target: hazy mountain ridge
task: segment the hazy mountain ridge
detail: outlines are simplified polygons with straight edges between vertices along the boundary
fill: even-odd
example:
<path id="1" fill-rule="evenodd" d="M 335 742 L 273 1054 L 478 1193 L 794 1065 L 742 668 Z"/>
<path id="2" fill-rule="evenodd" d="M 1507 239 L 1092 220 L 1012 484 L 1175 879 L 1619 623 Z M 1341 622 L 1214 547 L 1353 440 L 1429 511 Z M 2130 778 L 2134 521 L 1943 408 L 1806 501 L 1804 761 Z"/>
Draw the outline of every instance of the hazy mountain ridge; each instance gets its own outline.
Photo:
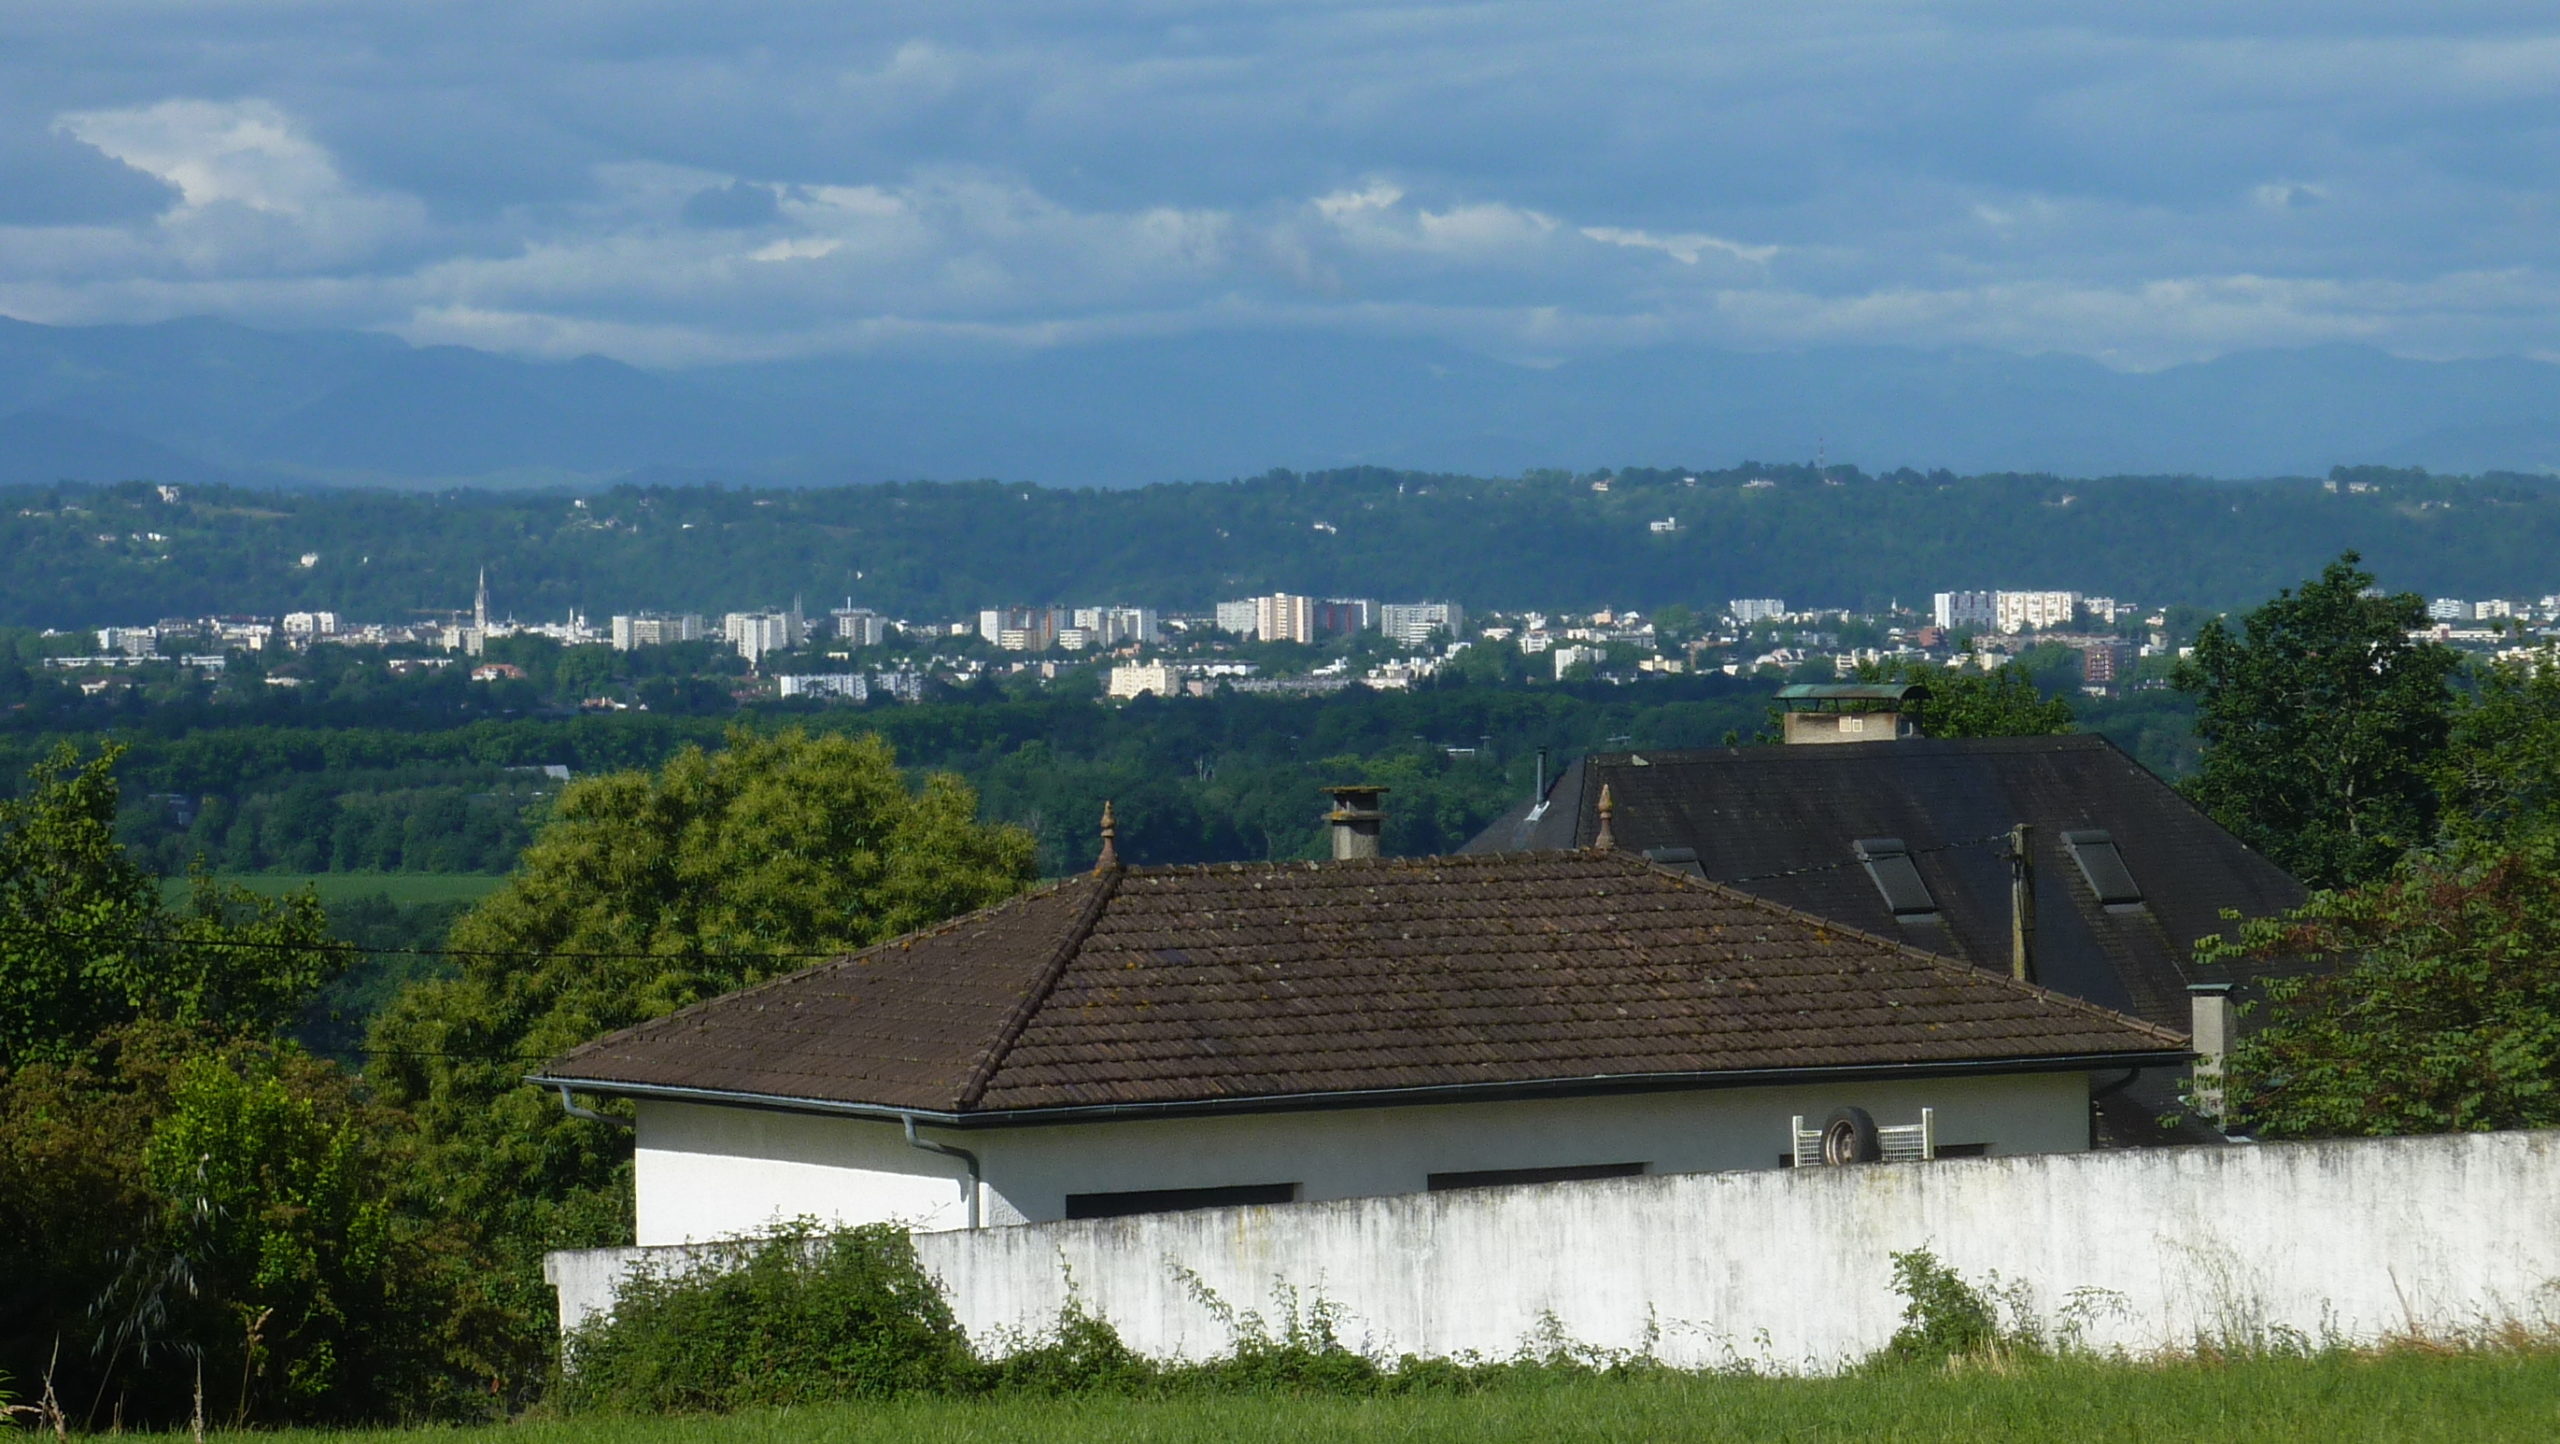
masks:
<path id="1" fill-rule="evenodd" d="M 1522 367 L 1430 343 L 1269 334 L 1120 341 L 1002 358 L 802 360 L 655 373 L 597 357 L 547 363 L 360 333 L 265 331 L 202 319 L 143 326 L 50 327 L 0 319 L 0 483 L 230 476 L 249 481 L 403 484 L 590 480 L 661 467 L 787 485 L 990 475 L 1066 485 L 1115 485 L 1361 464 L 1502 476 L 1533 468 L 1825 455 L 1865 467 L 2258 477 L 2374 461 L 2462 472 L 2560 468 L 2560 366 L 2518 358 L 2427 363 L 2350 345 L 2243 353 L 2148 374 L 2117 373 L 2079 356 L 1841 348 L 1764 355 L 1670 346 Z"/>
<path id="2" fill-rule="evenodd" d="M 1703 471 L 1620 470 L 1605 493 L 1567 472 L 1489 479 L 1369 468 L 1103 490 L 975 482 L 784 488 L 666 485 L 587 488 L 577 493 L 182 487 L 172 496 L 146 484 L 0 488 L 0 625 L 77 627 L 214 613 L 324 609 L 376 621 L 465 606 L 484 566 L 501 612 L 528 618 L 666 607 L 712 611 L 850 598 L 904 617 L 947 621 L 1007 602 L 1123 602 L 1186 610 L 1271 589 L 1392 599 L 1455 598 L 1472 608 L 1719 607 L 1731 596 L 1781 596 L 1801 605 L 1876 607 L 1953 587 L 2059 587 L 2162 604 L 2251 605 L 2353 547 L 2388 584 L 2438 595 L 2540 597 L 2560 587 L 2560 481 L 2534 477 L 2447 478 L 2367 467 L 2336 491 L 2304 479 L 2238 484 L 2189 478 L 1895 475 L 1756 464 Z"/>

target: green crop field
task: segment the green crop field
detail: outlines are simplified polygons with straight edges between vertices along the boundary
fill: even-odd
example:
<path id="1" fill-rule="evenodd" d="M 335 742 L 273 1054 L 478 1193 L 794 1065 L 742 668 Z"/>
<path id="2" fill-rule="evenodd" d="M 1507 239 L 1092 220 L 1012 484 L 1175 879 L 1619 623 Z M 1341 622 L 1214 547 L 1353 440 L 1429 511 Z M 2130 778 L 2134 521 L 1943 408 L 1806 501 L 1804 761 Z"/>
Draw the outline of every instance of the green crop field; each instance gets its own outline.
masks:
<path id="1" fill-rule="evenodd" d="M 475 902 L 499 888 L 505 877 L 485 874 L 408 873 L 349 873 L 293 874 L 246 873 L 221 875 L 224 880 L 264 894 L 284 895 L 310 884 L 324 904 L 382 895 L 399 904 Z M 163 880 L 164 891 L 173 902 L 185 897 L 186 879 L 172 878 Z"/>
<path id="2" fill-rule="evenodd" d="M 1367 1398 L 1234 1394 L 1147 1400 L 1107 1397 L 926 1400 L 759 1411 L 718 1418 L 534 1420 L 483 1429 L 434 1431 L 435 1444 L 1027 1444 L 1171 1444 L 1175 1441 L 1293 1444 L 1331 1440 L 1541 1444 L 1545 1441 L 2127 1441 L 2390 1441 L 2394 1442 L 2560 1439 L 2560 1352 L 2406 1352 L 2163 1366 L 2060 1362 L 2003 1370 L 1913 1371 L 1813 1381 L 1685 1376 L 1534 1384 L 1465 1395 L 1429 1394 Z M 392 1444 L 394 1431 L 264 1434 L 278 1444 Z"/>

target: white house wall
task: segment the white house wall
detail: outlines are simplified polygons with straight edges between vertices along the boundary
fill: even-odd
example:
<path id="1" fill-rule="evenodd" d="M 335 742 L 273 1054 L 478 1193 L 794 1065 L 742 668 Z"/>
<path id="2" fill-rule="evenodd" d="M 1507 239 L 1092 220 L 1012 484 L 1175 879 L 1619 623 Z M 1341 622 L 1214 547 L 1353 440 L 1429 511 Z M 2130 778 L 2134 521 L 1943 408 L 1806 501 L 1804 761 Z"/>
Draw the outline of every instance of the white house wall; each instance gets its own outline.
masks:
<path id="1" fill-rule="evenodd" d="M 971 1149 L 982 1158 L 984 1222 L 1012 1224 L 1062 1219 L 1069 1194 L 1295 1183 L 1302 1202 L 1423 1192 L 1430 1173 L 1631 1163 L 1658 1174 L 1775 1168 L 1786 1151 L 1791 1117 L 1817 1122 L 1844 1103 L 1863 1106 L 1882 1124 L 1907 1123 L 1931 1106 L 1941 1144 L 1985 1144 L 1993 1156 L 2084 1150 L 2089 1126 L 2086 1074 L 2069 1073 L 1656 1093 L 971 1130 L 924 1128 L 924 1137 Z M 893 1122 L 645 1100 L 639 1105 L 636 1168 L 638 1242 L 651 1246 L 740 1237 L 802 1215 L 837 1224 L 890 1221 L 929 1232 L 965 1223 L 964 1171 L 958 1160 L 910 1148 Z"/>

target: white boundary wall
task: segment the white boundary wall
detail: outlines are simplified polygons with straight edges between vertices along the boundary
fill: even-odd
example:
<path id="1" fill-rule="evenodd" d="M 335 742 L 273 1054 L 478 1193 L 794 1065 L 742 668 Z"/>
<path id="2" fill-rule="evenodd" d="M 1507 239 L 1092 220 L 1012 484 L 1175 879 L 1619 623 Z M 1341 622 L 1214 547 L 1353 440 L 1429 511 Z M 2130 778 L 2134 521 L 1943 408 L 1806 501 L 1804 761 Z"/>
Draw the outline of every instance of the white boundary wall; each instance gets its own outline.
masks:
<path id="1" fill-rule="evenodd" d="M 1375 1354 L 1508 1356 L 1552 1325 L 1579 1345 L 1654 1349 L 1668 1364 L 1825 1370 L 1877 1349 L 1900 1323 L 1888 1254 L 1924 1246 L 1969 1278 L 2019 1286 L 2041 1317 L 2079 1316 L 2090 1345 L 2141 1352 L 2281 1330 L 2350 1342 L 2560 1317 L 2560 1131 L 2034 1156 L 1836 1169 L 1672 1175 L 920 1234 L 914 1244 L 974 1340 L 989 1350 L 1049 1325 L 1074 1292 L 1143 1354 L 1200 1358 L 1226 1352 L 1231 1331 L 1194 1290 L 1277 1320 L 1281 1288 L 1333 1306 L 1344 1342 Z M 714 1248 L 600 1249 L 552 1255 L 548 1270 L 570 1325 L 605 1306 L 630 1266 L 717 1256 Z"/>

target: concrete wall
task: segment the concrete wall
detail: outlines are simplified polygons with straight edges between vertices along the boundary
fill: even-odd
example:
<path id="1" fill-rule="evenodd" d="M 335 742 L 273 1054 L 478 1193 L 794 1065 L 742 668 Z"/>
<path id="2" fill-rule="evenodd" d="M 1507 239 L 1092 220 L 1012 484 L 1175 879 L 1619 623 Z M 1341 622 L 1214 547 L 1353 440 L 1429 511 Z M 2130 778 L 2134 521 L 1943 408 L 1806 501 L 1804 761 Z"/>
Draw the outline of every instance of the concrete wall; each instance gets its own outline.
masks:
<path id="1" fill-rule="evenodd" d="M 2078 1073 L 1681 1092 L 977 1130 L 926 1130 L 927 1137 L 967 1147 L 981 1155 L 983 1218 L 997 1225 L 1061 1219 L 1068 1194 L 1293 1183 L 1302 1202 L 1420 1192 L 1433 1172 L 1640 1162 L 1649 1174 L 1775 1168 L 1787 1149 L 1791 1117 L 1818 1122 L 1844 1103 L 1866 1107 L 1881 1123 L 1915 1122 L 1922 1106 L 1933 1107 L 1943 1143 L 1987 1145 L 1993 1155 L 2085 1149 L 2088 1129 L 2087 1077 Z M 833 1223 L 897 1222 L 923 1231 L 957 1228 L 965 1222 L 965 1176 L 959 1161 L 908 1147 L 897 1124 L 646 1100 L 638 1105 L 635 1175 L 639 1242 L 652 1246 L 740 1237 L 802 1215 Z"/>
<path id="2" fill-rule="evenodd" d="M 1925 1245 L 1968 1276 L 2020 1283 L 2042 1315 L 2082 1314 L 2089 1343 L 2141 1351 L 2276 1329 L 2359 1341 L 2413 1331 L 2440 1333 L 2560 1315 L 2560 1132 L 2034 1156 L 1836 1169 L 1676 1175 L 922 1234 L 916 1246 L 975 1340 L 1000 1349 L 1008 1331 L 1038 1332 L 1066 1303 L 1068 1282 L 1137 1349 L 1163 1358 L 1223 1353 L 1231 1335 L 1181 1271 L 1236 1308 L 1270 1311 L 1277 1286 L 1338 1304 L 1347 1342 L 1381 1354 L 1509 1354 L 1551 1317 L 1577 1342 L 1631 1349 L 1655 1329 L 1660 1357 L 1689 1367 L 1748 1360 L 1768 1368 L 1830 1369 L 1879 1347 L 1899 1322 L 1888 1254 Z M 622 1249 L 552 1255 L 565 1323 L 609 1305 L 617 1278 L 644 1258 L 679 1264 L 710 1251 Z"/>

